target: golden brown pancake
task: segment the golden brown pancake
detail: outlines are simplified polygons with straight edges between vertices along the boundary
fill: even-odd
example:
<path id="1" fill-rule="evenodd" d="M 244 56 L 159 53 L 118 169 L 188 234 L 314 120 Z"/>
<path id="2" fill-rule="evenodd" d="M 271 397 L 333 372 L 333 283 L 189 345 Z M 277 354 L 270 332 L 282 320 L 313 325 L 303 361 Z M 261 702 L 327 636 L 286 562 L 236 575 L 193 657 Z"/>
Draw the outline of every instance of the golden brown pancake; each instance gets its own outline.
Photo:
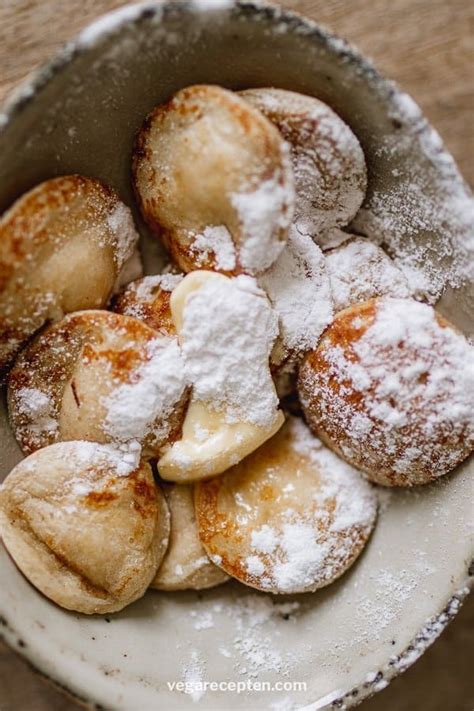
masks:
<path id="1" fill-rule="evenodd" d="M 112 190 L 95 179 L 77 175 L 71 175 L 52 179 L 42 183 L 20 197 L 0 219 L 0 368 L 9 364 L 30 336 L 47 322 L 57 321 L 65 314 L 76 310 L 100 308 L 106 304 L 123 265 L 132 253 L 138 236 L 129 210 Z"/>
<path id="2" fill-rule="evenodd" d="M 55 603 L 68 609 L 88 614 L 113 612 L 121 609 L 142 596 L 153 578 L 166 550 L 169 533 L 169 514 L 164 496 L 154 482 L 150 466 L 146 463 L 125 470 L 121 453 L 114 451 L 113 447 L 87 442 L 69 442 L 51 445 L 31 455 L 16 466 L 6 479 L 0 491 L 0 531 L 4 544 L 15 562 L 30 582 Z"/>
<path id="3" fill-rule="evenodd" d="M 226 573 L 211 562 L 199 539 L 194 508 L 193 485 L 164 484 L 164 490 L 170 513 L 171 528 L 169 545 L 165 556 L 151 585 L 153 588 L 170 591 L 192 589 L 197 590 L 210 588 L 227 581 L 229 577 Z"/>
<path id="4" fill-rule="evenodd" d="M 276 435 L 244 460 L 223 475 L 196 485 L 196 513 L 200 538 L 211 560 L 225 571 L 245 584 L 263 591 L 275 593 L 296 593 L 312 591 L 329 584 L 341 575 L 355 560 L 363 548 L 375 523 L 376 509 L 375 496 L 370 486 L 356 471 L 339 459 L 315 438 L 301 420 L 290 418 Z"/>
<path id="5" fill-rule="evenodd" d="M 371 481 L 388 486 L 409 486 L 430 482 L 449 472 L 468 456 L 474 445 L 473 411 L 474 407 L 474 386 L 473 351 L 467 340 L 430 306 L 412 300 L 385 297 L 358 304 L 341 311 L 327 330 L 316 349 L 308 353 L 300 368 L 298 387 L 304 414 L 312 430 L 338 454 L 363 471 Z"/>
<path id="6" fill-rule="evenodd" d="M 196 85 L 180 90 L 165 104 L 157 106 L 146 119 L 138 135 L 133 155 L 133 176 L 136 194 L 144 218 L 153 232 L 161 238 L 178 267 L 186 272 L 198 269 L 212 269 L 229 274 L 261 272 L 273 263 L 283 247 L 293 212 L 294 197 L 292 172 L 287 147 L 276 128 L 258 111 L 236 94 L 216 86 Z"/>
<path id="7" fill-rule="evenodd" d="M 10 374 L 8 382 L 8 402 L 10 421 L 15 435 L 24 452 L 29 453 L 54 442 L 80 439 L 105 443 L 134 443 L 144 448 L 145 456 L 157 456 L 180 434 L 186 408 L 187 398 L 181 355 L 176 339 L 163 336 L 134 318 L 108 312 L 91 310 L 71 314 L 45 330 L 22 352 Z"/>
<path id="8" fill-rule="evenodd" d="M 319 245 L 324 246 L 327 233 L 335 228 L 346 225 L 352 220 L 364 200 L 367 183 L 367 174 L 364 154 L 358 140 L 349 127 L 331 108 L 316 98 L 294 92 L 272 88 L 247 89 L 239 94 L 260 111 L 277 127 L 290 146 L 295 181 L 296 197 L 294 224 L 299 233 L 310 235 Z"/>

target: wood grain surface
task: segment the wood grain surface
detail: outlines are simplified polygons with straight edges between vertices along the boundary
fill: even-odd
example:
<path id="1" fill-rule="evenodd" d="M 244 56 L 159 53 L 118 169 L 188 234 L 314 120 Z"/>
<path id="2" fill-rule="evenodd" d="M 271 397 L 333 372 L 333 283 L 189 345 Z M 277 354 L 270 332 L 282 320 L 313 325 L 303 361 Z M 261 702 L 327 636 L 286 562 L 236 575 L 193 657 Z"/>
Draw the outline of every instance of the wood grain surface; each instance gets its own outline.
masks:
<path id="1" fill-rule="evenodd" d="M 469 183 L 474 184 L 473 78 L 474 58 L 474 4 L 468 0 L 287 0 L 279 3 L 311 17 L 351 42 L 372 59 L 384 74 L 394 79 L 415 98 L 427 116 L 443 137 Z M 474 654 L 474 599 L 472 595 L 456 620 L 417 664 L 376 697 L 362 704 L 363 711 L 471 711 L 474 707 L 474 685 L 471 664 Z M 0 0 L 0 100 L 33 69 L 48 58 L 81 28 L 98 15 L 125 4 L 119 0 Z M 18 658 L 0 643 L 0 711 L 74 711 L 77 707 L 40 679 Z"/>

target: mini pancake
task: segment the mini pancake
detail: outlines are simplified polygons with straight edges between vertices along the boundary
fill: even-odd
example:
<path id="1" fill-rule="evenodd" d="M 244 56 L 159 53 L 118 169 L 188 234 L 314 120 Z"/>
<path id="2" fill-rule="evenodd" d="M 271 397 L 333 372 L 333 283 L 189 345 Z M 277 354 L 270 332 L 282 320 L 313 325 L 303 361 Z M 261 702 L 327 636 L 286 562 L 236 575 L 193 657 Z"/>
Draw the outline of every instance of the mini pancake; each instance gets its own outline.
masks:
<path id="1" fill-rule="evenodd" d="M 164 496 L 154 481 L 150 466 L 144 463 L 124 468 L 122 453 L 110 446 L 78 441 L 55 444 L 36 452 L 18 464 L 6 478 L 0 491 L 0 532 L 6 548 L 21 571 L 36 588 L 57 604 L 67 609 L 87 614 L 115 612 L 141 597 L 151 582 L 165 553 L 169 535 L 169 514 Z"/>
<path id="2" fill-rule="evenodd" d="M 360 303 L 379 296 L 390 296 L 402 298 L 407 298 L 411 295 L 408 283 L 403 273 L 382 248 L 365 238 L 354 236 L 343 244 L 325 253 L 326 265 L 330 280 L 335 311 L 340 311 L 356 303 Z"/>
<path id="3" fill-rule="evenodd" d="M 95 179 L 77 175 L 72 175 L 52 179 L 42 183 L 19 198 L 0 219 L 0 369 L 9 364 L 30 336 L 47 322 L 59 320 L 64 314 L 81 309 L 100 308 L 106 304 L 123 266 L 132 253 L 138 237 L 130 211 L 112 190 Z"/>
<path id="4" fill-rule="evenodd" d="M 363 471 L 371 481 L 388 486 L 409 486 L 427 483 L 449 472 L 467 457 L 474 447 L 474 387 L 473 350 L 465 338 L 430 306 L 412 300 L 386 297 L 355 305 L 338 313 L 333 323 L 325 332 L 317 348 L 307 354 L 299 370 L 298 389 L 305 417 L 312 430 L 338 454 Z"/>
<path id="5" fill-rule="evenodd" d="M 274 123 L 290 146 L 296 188 L 295 225 L 300 233 L 309 235 L 323 247 L 325 240 L 325 234 L 334 228 L 346 225 L 352 220 L 364 200 L 367 183 L 367 174 L 364 154 L 358 140 L 351 130 L 331 108 L 316 98 L 285 90 L 270 88 L 247 89 L 239 94 Z"/>
<path id="6" fill-rule="evenodd" d="M 214 587 L 227 581 L 229 576 L 210 561 L 199 539 L 197 530 L 194 506 L 193 487 L 189 485 L 182 485 L 164 484 L 164 491 L 170 511 L 171 521 L 170 542 L 164 559 L 151 585 L 153 588 L 170 591 L 191 589 L 198 590 Z"/>
<path id="7" fill-rule="evenodd" d="M 177 334 L 173 323 L 170 308 L 170 301 L 171 293 L 181 280 L 183 275 L 170 273 L 143 277 L 129 284 L 114 300 L 113 308 L 115 312 L 134 317 L 160 333 L 171 336 Z"/>
<path id="8" fill-rule="evenodd" d="M 216 86 L 197 85 L 180 90 L 165 104 L 157 106 L 146 119 L 137 137 L 133 159 L 133 176 L 136 194 L 144 218 L 153 232 L 162 239 L 176 264 L 185 272 L 201 269 L 211 269 L 229 274 L 262 272 L 274 262 L 285 243 L 294 208 L 293 175 L 287 147 L 276 128 L 264 116 L 236 94 Z"/>
<path id="9" fill-rule="evenodd" d="M 180 435 L 187 402 L 187 393 L 180 350 L 175 338 L 165 337 L 133 318 L 104 311 L 90 311 L 73 313 L 45 330 L 22 352 L 10 374 L 8 382 L 8 404 L 11 426 L 23 451 L 29 453 L 54 442 L 80 439 L 99 442 L 135 443 L 144 448 L 144 456 L 157 456 Z"/>
<path id="10" fill-rule="evenodd" d="M 350 567 L 362 550 L 374 525 L 376 516 L 376 501 L 374 492 L 355 470 L 339 459 L 315 438 L 301 420 L 290 418 L 275 436 L 256 451 L 222 476 L 196 485 L 196 513 L 200 538 L 211 560 L 225 571 L 245 584 L 263 591 L 275 593 L 297 593 L 313 591 L 334 581 Z"/>

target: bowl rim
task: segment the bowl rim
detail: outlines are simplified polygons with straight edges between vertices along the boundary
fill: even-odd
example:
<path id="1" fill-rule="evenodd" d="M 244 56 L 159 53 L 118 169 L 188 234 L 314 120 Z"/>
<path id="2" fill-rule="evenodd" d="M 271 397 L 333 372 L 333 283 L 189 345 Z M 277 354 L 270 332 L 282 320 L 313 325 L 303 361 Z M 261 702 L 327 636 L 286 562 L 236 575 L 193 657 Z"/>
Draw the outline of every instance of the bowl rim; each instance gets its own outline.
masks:
<path id="1" fill-rule="evenodd" d="M 50 81 L 81 54 L 100 45 L 110 37 L 118 35 L 125 26 L 134 25 L 147 18 L 159 18 L 160 14 L 169 11 L 217 14 L 234 9 L 243 9 L 256 17 L 263 15 L 275 23 L 281 22 L 308 36 L 316 36 L 324 45 L 331 45 L 338 55 L 346 61 L 357 65 L 366 80 L 382 100 L 389 101 L 398 96 L 408 97 L 394 81 L 386 78 L 376 69 L 373 63 L 351 44 L 315 21 L 297 12 L 284 8 L 267 0 L 217 0 L 217 5 L 213 5 L 213 0 L 153 0 L 144 0 L 140 2 L 127 4 L 98 16 L 58 50 L 52 57 L 28 74 L 26 78 L 10 91 L 0 106 L 0 136 L 35 98 Z M 318 711 L 333 708 L 352 708 L 387 687 L 390 682 L 414 664 L 440 635 L 456 615 L 474 585 L 474 559 L 459 590 L 454 591 L 442 610 L 427 620 L 403 651 L 379 669 L 348 689 L 334 691 L 302 707 L 300 711 Z M 83 694 L 80 683 L 73 689 L 66 684 L 59 667 L 53 677 L 29 651 L 29 646 L 24 644 L 8 621 L 4 612 L 0 611 L 0 637 L 10 649 L 20 656 L 36 674 L 84 708 L 103 709 L 102 703 Z M 417 104 L 409 97 L 413 105 L 412 121 L 421 122 L 421 130 L 435 131 L 424 117 Z M 439 162 L 448 160 L 456 169 L 459 179 L 464 182 L 451 155 L 440 138 Z"/>

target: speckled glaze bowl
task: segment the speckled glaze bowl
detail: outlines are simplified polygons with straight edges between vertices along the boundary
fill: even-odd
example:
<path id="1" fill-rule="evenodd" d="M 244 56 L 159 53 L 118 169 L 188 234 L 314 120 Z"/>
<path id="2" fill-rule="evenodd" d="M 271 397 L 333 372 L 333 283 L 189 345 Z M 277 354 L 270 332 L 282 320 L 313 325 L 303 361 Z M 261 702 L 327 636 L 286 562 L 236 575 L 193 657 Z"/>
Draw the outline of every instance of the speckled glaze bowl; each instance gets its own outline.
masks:
<path id="1" fill-rule="evenodd" d="M 273 599 L 232 583 L 201 594 L 152 592 L 122 612 L 106 618 L 80 616 L 57 608 L 28 584 L 2 547 L 0 551 L 0 621 L 5 639 L 43 673 L 83 701 L 105 708 L 153 710 L 196 708 L 195 701 L 204 709 L 348 708 L 381 688 L 416 660 L 457 611 L 467 591 L 472 554 L 472 463 L 468 462 L 436 484 L 411 491 L 383 492 L 379 524 L 359 562 L 335 584 L 315 594 Z M 196 82 L 215 83 L 234 88 L 271 85 L 312 94 L 329 103 L 351 126 L 364 146 L 369 168 L 369 190 L 361 221 L 373 231 L 389 220 L 398 250 L 422 247 L 423 259 L 435 277 L 465 256 L 465 225 L 453 209 L 440 218 L 420 199 L 411 202 L 414 221 L 398 214 L 396 206 L 406 206 L 414 171 L 423 178 L 423 195 L 465 203 L 468 194 L 454 163 L 413 102 L 382 77 L 357 52 L 310 21 L 274 7 L 251 1 L 198 0 L 129 6 L 94 23 L 13 96 L 0 115 L 0 209 L 6 208 L 18 195 L 43 179 L 73 171 L 95 176 L 111 184 L 131 207 L 130 156 L 134 133 L 149 110 L 179 88 Z M 468 290 L 449 288 L 439 307 L 466 332 L 471 328 Z M 2 405 L 0 427 L 0 474 L 3 478 L 22 456 L 11 434 Z M 147 271 L 152 273 L 163 257 L 157 244 L 148 238 L 139 219 Z M 229 690 L 201 689 L 199 682 L 231 682 Z M 250 682 L 255 688 L 232 692 L 232 682 Z M 172 682 L 188 682 L 187 692 Z"/>

